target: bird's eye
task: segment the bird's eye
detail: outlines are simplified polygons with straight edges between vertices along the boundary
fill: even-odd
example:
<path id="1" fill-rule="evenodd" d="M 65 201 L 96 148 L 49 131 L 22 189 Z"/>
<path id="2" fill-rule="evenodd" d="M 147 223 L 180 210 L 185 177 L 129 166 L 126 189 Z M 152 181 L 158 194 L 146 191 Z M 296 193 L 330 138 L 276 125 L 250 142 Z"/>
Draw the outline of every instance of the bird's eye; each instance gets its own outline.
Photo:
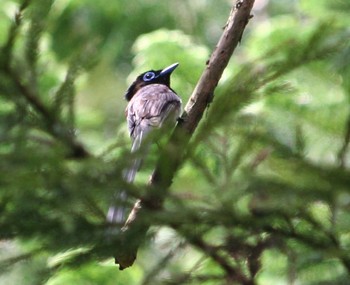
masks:
<path id="1" fill-rule="evenodd" d="M 149 81 L 155 78 L 155 73 L 153 72 L 148 72 L 144 74 L 143 79 L 145 81 Z"/>

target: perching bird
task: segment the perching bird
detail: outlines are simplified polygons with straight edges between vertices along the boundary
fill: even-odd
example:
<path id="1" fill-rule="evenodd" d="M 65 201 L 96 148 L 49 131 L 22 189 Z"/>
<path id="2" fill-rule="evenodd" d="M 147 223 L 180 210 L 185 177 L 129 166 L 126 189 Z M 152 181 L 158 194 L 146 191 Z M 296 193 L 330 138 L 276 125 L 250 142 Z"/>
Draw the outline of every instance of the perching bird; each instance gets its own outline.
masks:
<path id="1" fill-rule="evenodd" d="M 164 126 L 174 126 L 180 114 L 181 108 L 181 100 L 176 93 L 170 86 L 170 76 L 179 63 L 175 63 L 163 69 L 155 71 L 151 70 L 141 74 L 136 79 L 128 89 L 125 95 L 125 99 L 129 102 L 126 108 L 126 116 L 130 135 L 132 139 L 132 143 L 131 152 L 133 153 L 140 149 L 141 146 L 145 148 L 142 144 L 148 133 L 155 129 L 158 129 Z M 113 205 L 110 207 L 107 215 L 107 221 L 111 223 L 120 223 L 124 222 L 126 211 L 124 204 L 127 198 L 125 191 L 120 191 L 118 199 L 119 206 Z M 128 183 L 132 183 L 139 168 L 141 163 L 141 158 L 137 158 L 131 164 L 123 173 L 123 179 Z"/>

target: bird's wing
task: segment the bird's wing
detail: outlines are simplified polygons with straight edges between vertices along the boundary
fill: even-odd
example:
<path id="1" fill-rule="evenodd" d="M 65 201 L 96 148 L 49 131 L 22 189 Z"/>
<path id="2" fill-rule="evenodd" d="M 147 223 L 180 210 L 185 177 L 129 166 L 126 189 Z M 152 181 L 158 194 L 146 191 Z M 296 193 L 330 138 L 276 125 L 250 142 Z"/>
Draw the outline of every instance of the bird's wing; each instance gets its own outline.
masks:
<path id="1" fill-rule="evenodd" d="M 176 120 L 180 113 L 181 109 L 181 100 L 174 91 L 164 85 L 156 84 L 152 84 L 142 88 L 137 92 L 129 103 L 127 109 L 127 120 L 130 134 L 134 141 L 141 135 L 143 137 L 153 128 L 159 128 L 167 120 Z"/>

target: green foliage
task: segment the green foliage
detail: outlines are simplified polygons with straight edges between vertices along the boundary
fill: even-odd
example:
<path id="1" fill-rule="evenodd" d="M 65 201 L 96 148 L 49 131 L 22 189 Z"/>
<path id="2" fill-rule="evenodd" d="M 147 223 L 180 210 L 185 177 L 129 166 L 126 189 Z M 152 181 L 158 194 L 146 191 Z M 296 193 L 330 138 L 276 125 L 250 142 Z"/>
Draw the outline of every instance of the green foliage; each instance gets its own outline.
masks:
<path id="1" fill-rule="evenodd" d="M 136 56 L 134 59 L 135 71 L 131 73 L 130 77 L 132 82 L 143 70 L 146 70 L 148 66 L 152 66 L 156 69 L 160 69 L 165 65 L 169 63 L 169 65 L 174 62 L 180 62 L 183 71 L 180 75 L 174 74 L 172 77 L 172 87 L 180 94 L 184 94 L 183 99 L 185 103 L 192 90 L 199 78 L 204 64 L 209 57 L 209 51 L 207 47 L 194 43 L 190 36 L 185 35 L 182 31 L 157 30 L 157 31 L 140 36 L 135 43 L 133 47 L 133 51 Z M 161 54 L 158 53 L 157 50 L 162 50 Z"/>
<path id="2" fill-rule="evenodd" d="M 135 266 L 119 272 L 112 262 L 113 254 L 141 240 L 138 231 L 129 233 L 127 242 L 105 223 L 105 215 L 111 199 L 119 189 L 126 188 L 132 198 L 140 198 L 145 194 L 150 167 L 142 168 L 137 185 L 125 185 L 121 178 L 122 171 L 130 157 L 124 117 L 123 95 L 129 82 L 139 73 L 150 68 L 158 69 L 174 62 L 181 63 L 172 78 L 172 86 L 186 103 L 220 34 L 230 8 L 224 1 L 55 1 L 27 0 L 21 1 L 3 0 L 0 6 L 0 283 L 5 284 L 283 284 L 348 284 L 350 270 L 349 239 L 350 131 L 350 64 L 349 5 L 344 1 L 271 1 L 255 14 L 216 92 L 215 97 L 191 141 L 185 158 L 166 196 L 162 210 L 145 207 L 144 216 L 138 218 L 139 225 L 149 224 L 153 225 L 143 243 Z M 145 164 L 152 167 L 158 156 L 157 150 Z"/>

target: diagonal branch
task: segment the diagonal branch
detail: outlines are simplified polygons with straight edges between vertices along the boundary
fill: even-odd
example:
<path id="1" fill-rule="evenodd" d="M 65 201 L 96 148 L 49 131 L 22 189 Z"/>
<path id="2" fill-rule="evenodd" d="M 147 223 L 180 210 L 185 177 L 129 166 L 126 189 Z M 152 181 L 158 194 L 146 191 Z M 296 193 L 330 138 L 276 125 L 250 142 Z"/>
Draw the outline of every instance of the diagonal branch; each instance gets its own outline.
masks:
<path id="1" fill-rule="evenodd" d="M 186 106 L 183 114 L 178 123 L 166 148 L 162 150 L 154 172 L 150 180 L 149 190 L 146 195 L 142 200 L 137 202 L 123 229 L 124 240 L 128 241 L 132 240 L 133 234 L 137 233 L 140 240 L 144 237 L 150 224 L 145 225 L 145 219 L 136 219 L 136 214 L 144 210 L 139 206 L 150 209 L 160 209 L 164 199 L 175 175 L 181 164 L 186 153 L 188 144 L 193 133 L 196 129 L 205 111 L 209 104 L 213 99 L 215 89 L 229 61 L 234 50 L 240 41 L 242 37 L 244 30 L 251 16 L 251 10 L 255 0 L 239 0 L 234 2 L 234 6 L 231 11 L 223 33 L 216 47 L 207 63 L 207 66 L 202 75 Z M 132 265 L 135 259 L 138 245 L 125 244 L 125 248 L 124 252 L 119 252 L 115 255 L 116 263 L 120 265 L 120 270 Z"/>
<path id="2" fill-rule="evenodd" d="M 223 33 L 216 47 L 207 63 L 207 67 L 204 71 L 187 104 L 185 107 L 185 111 L 182 117 L 184 123 L 178 127 L 186 131 L 187 133 L 192 134 L 195 130 L 204 113 L 207 106 L 212 101 L 215 89 L 225 69 L 228 64 L 233 52 L 242 38 L 243 32 L 251 17 L 250 13 L 254 3 L 252 0 L 246 0 L 244 1 L 238 1 L 231 11 Z"/>

